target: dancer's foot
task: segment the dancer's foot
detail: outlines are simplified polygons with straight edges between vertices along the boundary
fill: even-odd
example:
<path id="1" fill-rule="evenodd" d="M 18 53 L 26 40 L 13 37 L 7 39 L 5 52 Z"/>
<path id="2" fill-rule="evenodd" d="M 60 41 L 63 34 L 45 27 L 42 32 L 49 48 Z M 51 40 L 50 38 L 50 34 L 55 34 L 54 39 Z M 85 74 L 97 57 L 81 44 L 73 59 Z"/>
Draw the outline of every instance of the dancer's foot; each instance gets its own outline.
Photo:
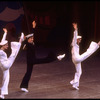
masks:
<path id="1" fill-rule="evenodd" d="M 71 82 L 70 80 L 70 84 L 73 85 L 74 84 L 73 79 Z"/>
<path id="2" fill-rule="evenodd" d="M 79 90 L 79 87 L 78 87 L 74 85 L 72 87 L 77 90 Z"/>
<path id="3" fill-rule="evenodd" d="M 58 61 L 59 60 L 62 60 L 65 56 L 65 54 L 57 56 Z"/>
<path id="4" fill-rule="evenodd" d="M 28 89 L 24 88 L 21 88 L 21 91 L 25 92 L 29 92 Z"/>
<path id="5" fill-rule="evenodd" d="M 79 90 L 79 83 L 78 82 L 74 82 L 73 80 L 71 81 L 70 82 L 70 83 L 74 89 Z"/>
<path id="6" fill-rule="evenodd" d="M 0 95 L 0 98 L 3 99 L 5 98 L 4 95 Z"/>

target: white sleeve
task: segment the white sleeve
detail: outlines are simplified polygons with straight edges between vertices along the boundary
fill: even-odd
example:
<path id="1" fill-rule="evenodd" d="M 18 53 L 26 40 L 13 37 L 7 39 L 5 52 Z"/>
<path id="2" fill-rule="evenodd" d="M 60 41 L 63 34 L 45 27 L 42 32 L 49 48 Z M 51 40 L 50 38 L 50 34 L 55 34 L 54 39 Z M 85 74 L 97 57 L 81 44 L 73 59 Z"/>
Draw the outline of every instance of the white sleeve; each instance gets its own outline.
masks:
<path id="1" fill-rule="evenodd" d="M 5 32 L 3 35 L 1 42 L 5 40 L 6 40 L 7 33 Z"/>
<path id="2" fill-rule="evenodd" d="M 79 31 L 75 30 L 73 36 L 72 43 L 71 44 L 72 46 L 76 45 L 77 41 L 77 38 L 78 32 Z"/>

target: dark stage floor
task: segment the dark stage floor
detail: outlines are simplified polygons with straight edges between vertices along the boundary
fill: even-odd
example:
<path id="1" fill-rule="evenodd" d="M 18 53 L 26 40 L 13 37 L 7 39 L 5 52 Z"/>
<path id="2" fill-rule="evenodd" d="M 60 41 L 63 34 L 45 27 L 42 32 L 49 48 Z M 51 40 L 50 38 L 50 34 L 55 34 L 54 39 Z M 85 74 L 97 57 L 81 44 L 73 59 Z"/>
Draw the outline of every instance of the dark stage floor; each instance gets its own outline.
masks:
<path id="1" fill-rule="evenodd" d="M 9 93 L 10 94 L 6 96 L 6 99 L 77 99 L 95 99 L 100 99 L 100 57 L 98 54 L 100 53 L 97 53 L 86 60 L 82 63 L 83 75 L 82 73 L 80 84 L 80 90 L 74 90 L 69 83 L 73 78 L 74 77 L 75 69 L 73 64 L 71 60 L 67 55 L 66 53 L 66 57 L 61 61 L 56 60 L 56 61 L 49 63 L 45 64 L 41 64 L 35 65 L 33 71 L 31 79 L 29 85 L 29 92 L 27 93 L 21 92 L 19 87 L 22 79 L 25 73 L 26 69 L 26 61 L 25 57 L 24 52 L 23 53 L 19 53 L 19 54 L 15 62 L 11 68 L 10 73 Z M 2 75 L 3 74 L 0 74 L 0 84 L 1 86 Z M 1 71 L 0 69 L 0 73 L 3 73 Z"/>

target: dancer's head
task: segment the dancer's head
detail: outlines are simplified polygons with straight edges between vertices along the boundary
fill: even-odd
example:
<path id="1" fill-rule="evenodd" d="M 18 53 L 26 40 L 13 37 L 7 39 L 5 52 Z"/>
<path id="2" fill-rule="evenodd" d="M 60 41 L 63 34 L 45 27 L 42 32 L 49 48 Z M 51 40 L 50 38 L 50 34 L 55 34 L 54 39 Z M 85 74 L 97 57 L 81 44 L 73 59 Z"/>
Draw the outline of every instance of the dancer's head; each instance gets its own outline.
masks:
<path id="1" fill-rule="evenodd" d="M 33 34 L 29 34 L 26 36 L 28 43 L 33 43 L 34 41 L 34 34 L 32 33 Z"/>
<path id="2" fill-rule="evenodd" d="M 80 42 L 81 44 L 82 36 L 77 36 L 77 43 L 79 46 Z"/>
<path id="3" fill-rule="evenodd" d="M 0 49 L 4 50 L 8 49 L 8 41 L 6 40 L 2 41 L 0 43 Z"/>

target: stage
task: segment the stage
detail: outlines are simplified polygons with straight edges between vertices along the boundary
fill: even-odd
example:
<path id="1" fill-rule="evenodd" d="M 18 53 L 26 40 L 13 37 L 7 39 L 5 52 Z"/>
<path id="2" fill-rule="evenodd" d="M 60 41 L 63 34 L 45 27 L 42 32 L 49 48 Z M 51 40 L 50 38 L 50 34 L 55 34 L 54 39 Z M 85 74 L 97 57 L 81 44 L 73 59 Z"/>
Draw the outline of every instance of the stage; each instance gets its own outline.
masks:
<path id="1" fill-rule="evenodd" d="M 93 98 L 98 99 L 100 98 L 100 57 L 99 52 L 95 53 L 96 54 L 92 56 L 83 62 L 82 63 L 82 70 L 83 72 L 80 81 L 80 85 L 79 90 L 74 90 L 70 84 L 69 82 L 73 79 L 75 71 L 75 69 L 70 57 L 66 55 L 66 56 L 63 60 L 59 61 L 57 60 L 53 62 L 44 64 L 39 64 L 34 66 L 33 71 L 30 82 L 29 83 L 29 92 L 27 93 L 21 91 L 19 87 L 26 70 L 26 61 L 25 52 L 20 52 L 15 61 L 13 65 L 10 70 L 10 77 L 9 90 L 9 94 L 4 98 L 9 99 L 95 99 Z M 1 87 L 2 74 L 0 74 L 0 85 Z M 0 68 L 0 73 L 2 73 L 1 70 Z"/>

